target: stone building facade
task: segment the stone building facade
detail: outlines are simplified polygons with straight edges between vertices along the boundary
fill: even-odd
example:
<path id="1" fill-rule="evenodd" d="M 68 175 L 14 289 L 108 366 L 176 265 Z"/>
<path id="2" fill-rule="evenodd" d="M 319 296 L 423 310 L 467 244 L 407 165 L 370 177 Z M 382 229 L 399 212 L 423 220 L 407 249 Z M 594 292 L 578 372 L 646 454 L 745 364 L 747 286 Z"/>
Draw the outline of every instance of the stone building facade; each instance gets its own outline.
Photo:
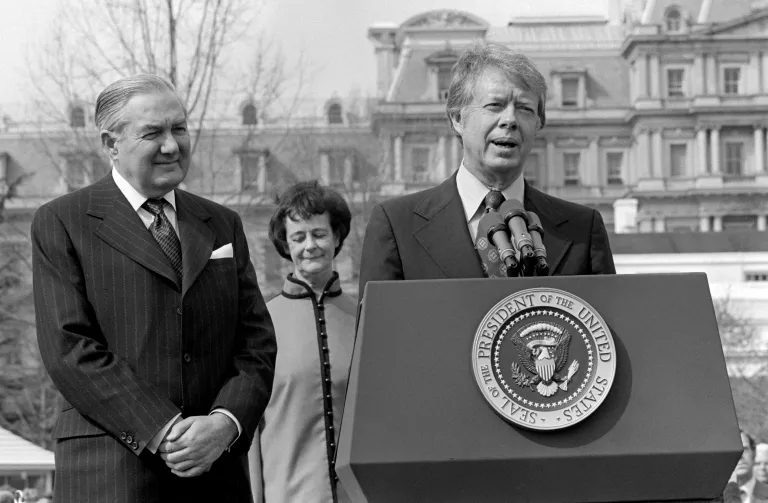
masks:
<path id="1" fill-rule="evenodd" d="M 597 208 L 614 233 L 741 230 L 765 231 L 768 212 L 768 175 L 766 130 L 768 126 L 768 3 L 744 0 L 611 0 L 605 17 L 498 18 L 491 23 L 468 12 L 442 10 L 420 13 L 399 24 L 378 23 L 367 30 L 377 68 L 375 100 L 346 100 L 334 97 L 318 105 L 310 117 L 268 117 L 245 95 L 234 109 L 222 110 L 195 132 L 195 154 L 185 188 L 241 210 L 249 230 L 260 276 L 266 284 L 278 284 L 288 265 L 279 259 L 266 238 L 266 227 L 276 191 L 297 179 L 318 178 L 342 190 L 356 206 L 357 223 L 339 267 L 348 273 L 350 288 L 355 288 L 355 265 L 367 211 L 376 200 L 429 187 L 449 177 L 461 162 L 461 145 L 448 129 L 444 105 L 452 67 L 462 50 L 479 40 L 506 44 L 530 56 L 548 81 L 547 125 L 538 136 L 524 171 L 529 182 L 552 194 Z M 13 197 L 4 200 L 4 214 L 12 220 L 25 222 L 42 202 L 91 182 L 108 171 L 91 116 L 92 104 L 77 101 L 69 105 L 68 122 L 5 120 L 0 125 L 0 178 Z"/>

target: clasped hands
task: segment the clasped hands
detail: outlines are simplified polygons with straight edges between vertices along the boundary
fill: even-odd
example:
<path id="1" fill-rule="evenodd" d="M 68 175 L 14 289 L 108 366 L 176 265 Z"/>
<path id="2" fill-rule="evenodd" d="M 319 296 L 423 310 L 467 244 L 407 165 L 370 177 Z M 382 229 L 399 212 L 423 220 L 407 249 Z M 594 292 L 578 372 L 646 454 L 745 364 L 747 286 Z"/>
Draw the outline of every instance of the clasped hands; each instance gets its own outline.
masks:
<path id="1" fill-rule="evenodd" d="M 185 478 L 198 476 L 208 471 L 237 435 L 237 427 L 230 418 L 223 414 L 215 413 L 207 416 L 192 416 L 184 419 L 180 418 L 173 424 L 158 448 L 161 457 L 174 475 Z"/>

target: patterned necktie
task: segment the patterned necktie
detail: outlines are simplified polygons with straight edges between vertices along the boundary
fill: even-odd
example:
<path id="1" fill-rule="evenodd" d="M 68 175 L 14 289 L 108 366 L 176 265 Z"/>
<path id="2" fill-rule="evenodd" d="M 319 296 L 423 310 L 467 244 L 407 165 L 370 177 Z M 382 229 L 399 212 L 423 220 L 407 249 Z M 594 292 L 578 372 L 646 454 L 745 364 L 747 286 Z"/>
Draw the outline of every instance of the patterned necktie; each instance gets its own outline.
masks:
<path id="1" fill-rule="evenodd" d="M 182 280 L 182 255 L 180 241 L 164 211 L 164 206 L 169 203 L 164 199 L 148 199 L 142 206 L 148 211 L 153 214 L 155 218 L 149 229 L 152 234 L 169 260 L 180 281 Z"/>
<path id="2" fill-rule="evenodd" d="M 481 259 L 483 270 L 486 276 L 490 278 L 507 278 L 506 266 L 500 259 L 499 253 L 495 245 L 489 240 L 485 230 L 479 224 L 476 239 L 476 249 Z M 486 196 L 482 207 L 485 212 L 497 209 L 505 200 L 504 194 L 497 190 L 491 190 Z"/>

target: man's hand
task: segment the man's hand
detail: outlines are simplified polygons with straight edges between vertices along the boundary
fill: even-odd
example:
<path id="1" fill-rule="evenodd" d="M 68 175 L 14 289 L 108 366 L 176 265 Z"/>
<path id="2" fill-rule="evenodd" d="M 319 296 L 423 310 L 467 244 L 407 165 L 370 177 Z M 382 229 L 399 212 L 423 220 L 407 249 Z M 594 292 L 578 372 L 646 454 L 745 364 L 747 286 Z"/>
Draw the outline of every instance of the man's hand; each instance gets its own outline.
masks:
<path id="1" fill-rule="evenodd" d="M 237 428 L 233 421 L 225 415 L 216 413 L 206 416 L 194 416 L 178 421 L 172 428 L 160 446 L 161 457 L 174 474 L 180 477 L 196 477 L 209 470 L 211 466 L 221 455 L 237 435 Z"/>

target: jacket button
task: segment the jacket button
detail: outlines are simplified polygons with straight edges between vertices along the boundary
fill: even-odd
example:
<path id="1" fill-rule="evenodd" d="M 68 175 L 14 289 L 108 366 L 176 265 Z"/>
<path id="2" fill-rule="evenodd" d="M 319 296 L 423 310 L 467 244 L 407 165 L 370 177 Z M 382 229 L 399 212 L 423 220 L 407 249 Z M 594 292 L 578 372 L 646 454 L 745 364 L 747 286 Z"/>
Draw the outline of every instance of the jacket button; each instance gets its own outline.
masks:
<path id="1" fill-rule="evenodd" d="M 126 439 L 124 440 L 129 444 L 131 444 L 133 441 L 133 437 L 129 435 L 128 435 Z"/>
<path id="2" fill-rule="evenodd" d="M 132 448 L 135 450 L 139 449 L 138 448 L 138 444 L 137 442 L 133 442 L 132 444 Z"/>
<path id="3" fill-rule="evenodd" d="M 181 307 L 177 307 L 176 310 L 177 315 L 182 315 L 182 309 Z"/>
<path id="4" fill-rule="evenodd" d="M 184 353 L 183 358 L 186 363 L 190 363 L 192 360 L 192 358 L 190 354 L 188 353 Z"/>
<path id="5" fill-rule="evenodd" d="M 120 435 L 121 440 L 126 440 L 127 435 L 126 434 L 125 432 L 121 432 Z"/>

